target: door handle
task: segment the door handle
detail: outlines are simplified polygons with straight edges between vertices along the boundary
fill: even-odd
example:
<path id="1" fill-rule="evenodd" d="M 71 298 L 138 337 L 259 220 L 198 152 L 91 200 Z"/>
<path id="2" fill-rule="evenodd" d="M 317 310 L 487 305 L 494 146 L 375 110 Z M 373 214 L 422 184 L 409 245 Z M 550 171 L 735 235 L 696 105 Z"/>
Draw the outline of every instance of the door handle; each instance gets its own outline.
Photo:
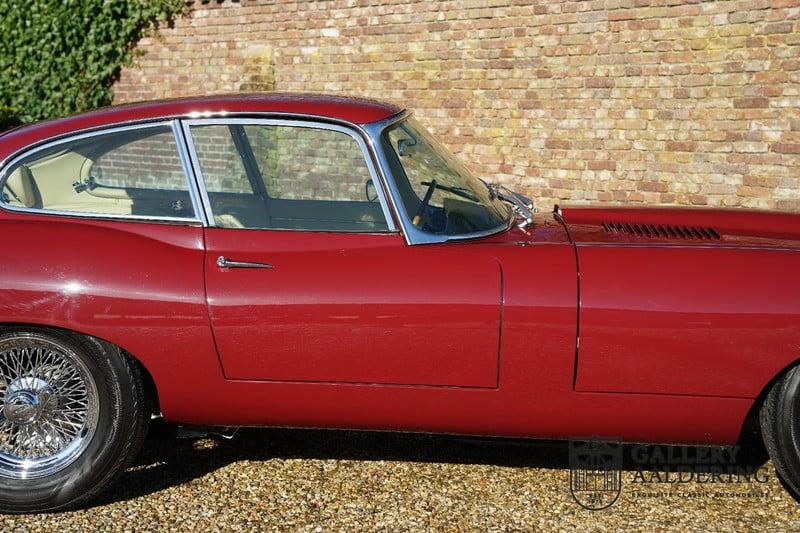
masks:
<path id="1" fill-rule="evenodd" d="M 273 269 L 274 265 L 266 263 L 255 262 L 235 261 L 229 259 L 223 256 L 219 256 L 216 261 L 217 266 L 220 268 L 238 268 L 261 269 Z"/>

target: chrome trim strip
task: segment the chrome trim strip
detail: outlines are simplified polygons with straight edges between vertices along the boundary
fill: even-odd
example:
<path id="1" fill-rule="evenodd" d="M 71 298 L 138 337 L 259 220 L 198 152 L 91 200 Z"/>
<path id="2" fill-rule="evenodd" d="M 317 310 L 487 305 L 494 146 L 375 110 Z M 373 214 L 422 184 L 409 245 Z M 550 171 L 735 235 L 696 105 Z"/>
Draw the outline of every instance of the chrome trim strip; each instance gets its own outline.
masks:
<path id="1" fill-rule="evenodd" d="M 202 206 L 204 219 L 207 227 L 215 227 L 216 225 L 206 187 L 205 181 L 202 175 L 199 162 L 197 155 L 193 138 L 189 130 L 189 126 L 185 121 L 180 121 L 184 140 L 187 148 L 193 179 L 198 189 Z"/>
<path id="2" fill-rule="evenodd" d="M 179 120 L 172 120 L 171 125 L 178 149 L 179 157 L 186 177 L 189 184 L 189 190 L 195 215 L 200 217 L 205 227 L 209 224 L 205 209 L 200 197 L 200 188 L 193 171 L 187 148 L 186 139 Z"/>
<path id="3" fill-rule="evenodd" d="M 405 111 L 399 114 L 380 121 L 367 124 L 362 127 L 364 132 L 371 141 L 372 147 L 376 154 L 384 175 L 388 184 L 388 189 L 405 237 L 406 243 L 410 245 L 428 244 L 475 239 L 497 234 L 509 230 L 514 224 L 516 217 L 512 217 L 507 225 L 483 231 L 460 235 L 436 235 L 419 230 L 404 213 L 401 207 L 402 202 L 392 174 L 387 155 L 383 149 L 382 145 L 379 141 L 384 131 L 395 124 L 411 116 L 411 112 Z"/>
<path id="4" fill-rule="evenodd" d="M 393 221 L 398 222 L 402 228 L 403 222 L 403 218 L 400 212 L 400 207 L 396 199 L 396 195 L 392 192 L 394 184 L 391 178 L 388 165 L 385 160 L 381 159 L 383 155 L 382 152 L 378 151 L 371 133 L 370 129 L 373 124 L 388 124 L 384 127 L 388 127 L 412 115 L 408 110 L 405 110 L 381 121 L 363 125 L 354 125 L 359 132 L 367 144 L 371 156 L 375 165 L 379 172 L 382 186 L 387 193 L 387 202 L 394 216 Z M 411 244 L 408 239 L 406 232 L 402 231 L 404 239 L 407 244 Z"/>
<path id="5" fill-rule="evenodd" d="M 0 170 L 0 189 L 1 191 L 10 174 L 9 170 L 19 161 L 46 149 L 66 143 L 105 134 L 112 134 L 118 132 L 158 127 L 168 127 L 174 132 L 172 121 L 161 121 L 115 127 L 109 127 L 61 137 L 56 140 L 36 145 L 32 148 L 20 150 L 5 162 Z M 114 220 L 180 223 L 188 225 L 203 224 L 195 211 L 195 217 L 190 218 L 163 216 L 130 215 L 110 214 L 76 211 L 64 211 L 41 208 L 31 208 L 8 205 L 0 196 L 0 209 L 12 212 L 59 216 Z M 188 190 L 192 189 L 188 177 L 184 172 Z"/>
<path id="6" fill-rule="evenodd" d="M 358 127 L 322 122 L 315 120 L 304 120 L 257 118 L 235 118 L 221 116 L 223 117 L 181 120 L 189 149 L 190 157 L 197 181 L 201 189 L 201 196 L 208 207 L 207 214 L 210 226 L 215 226 L 213 214 L 208 197 L 204 179 L 200 168 L 199 161 L 190 128 L 194 126 L 231 124 L 300 127 L 336 131 L 348 135 L 357 142 L 367 165 L 383 212 L 390 233 L 396 233 L 398 229 L 388 203 L 384 182 L 378 172 L 378 166 L 374 163 L 370 149 L 359 131 Z M 334 233 L 352 233 L 350 232 L 334 231 Z"/>
<path id="7" fill-rule="evenodd" d="M 84 219 L 94 219 L 129 222 L 169 223 L 175 225 L 202 226 L 203 224 L 201 220 L 194 218 L 189 218 L 158 216 L 108 214 L 83 212 L 77 211 L 64 211 L 16 207 L 0 202 L 0 210 L 11 212 L 48 216 L 53 216 Z"/>

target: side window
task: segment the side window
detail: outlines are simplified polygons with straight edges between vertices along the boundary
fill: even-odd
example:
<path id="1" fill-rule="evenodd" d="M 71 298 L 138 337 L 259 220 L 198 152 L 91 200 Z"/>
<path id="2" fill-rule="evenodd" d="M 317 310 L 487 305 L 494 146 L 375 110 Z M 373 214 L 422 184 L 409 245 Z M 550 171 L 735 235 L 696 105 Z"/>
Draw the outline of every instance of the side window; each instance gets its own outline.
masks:
<path id="1" fill-rule="evenodd" d="M 231 228 L 276 229 L 353 232 L 386 232 L 388 227 L 381 205 L 377 198 L 368 166 L 359 143 L 348 134 L 336 130 L 284 125 L 234 124 L 191 125 L 191 134 L 217 226 Z"/>
<path id="2" fill-rule="evenodd" d="M 5 175 L 2 185 L 2 201 L 8 205 L 53 211 L 78 213 L 190 218 L 195 217 L 186 177 L 178 153 L 176 142 L 169 126 L 156 126 L 108 132 L 62 143 L 33 153 L 14 164 Z"/>

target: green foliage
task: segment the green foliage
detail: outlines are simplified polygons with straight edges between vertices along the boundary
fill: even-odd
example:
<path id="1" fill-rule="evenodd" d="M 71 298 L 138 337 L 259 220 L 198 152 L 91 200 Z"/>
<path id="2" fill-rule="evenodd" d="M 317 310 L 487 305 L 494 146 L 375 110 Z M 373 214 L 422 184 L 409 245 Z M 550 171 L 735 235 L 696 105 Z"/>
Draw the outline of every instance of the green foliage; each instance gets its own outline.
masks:
<path id="1" fill-rule="evenodd" d="M 0 0 L 0 130 L 13 125 L 15 118 L 24 122 L 61 116 L 110 104 L 113 96 L 111 86 L 122 66 L 131 63 L 136 42 L 159 21 L 166 21 L 187 8 L 184 0 Z"/>

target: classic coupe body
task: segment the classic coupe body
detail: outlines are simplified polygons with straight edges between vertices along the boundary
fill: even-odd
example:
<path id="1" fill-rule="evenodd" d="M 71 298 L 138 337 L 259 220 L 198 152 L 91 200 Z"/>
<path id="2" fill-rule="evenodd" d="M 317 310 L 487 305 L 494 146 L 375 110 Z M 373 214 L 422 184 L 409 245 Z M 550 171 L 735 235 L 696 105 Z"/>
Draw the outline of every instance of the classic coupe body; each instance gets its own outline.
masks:
<path id="1" fill-rule="evenodd" d="M 6 511 L 50 510 L 77 505 L 96 495 L 137 451 L 152 413 L 177 424 L 354 428 L 561 439 L 596 435 L 628 441 L 719 444 L 737 443 L 748 420 L 762 416 L 784 477 L 793 477 L 791 450 L 779 451 L 795 362 L 800 358 L 800 216 L 740 210 L 557 208 L 551 213 L 535 213 L 524 196 L 475 178 L 401 108 L 379 102 L 337 97 L 276 94 L 188 99 L 122 106 L 17 129 L 0 136 L 0 222 L 4 249 L 0 272 L 0 507 Z"/>

